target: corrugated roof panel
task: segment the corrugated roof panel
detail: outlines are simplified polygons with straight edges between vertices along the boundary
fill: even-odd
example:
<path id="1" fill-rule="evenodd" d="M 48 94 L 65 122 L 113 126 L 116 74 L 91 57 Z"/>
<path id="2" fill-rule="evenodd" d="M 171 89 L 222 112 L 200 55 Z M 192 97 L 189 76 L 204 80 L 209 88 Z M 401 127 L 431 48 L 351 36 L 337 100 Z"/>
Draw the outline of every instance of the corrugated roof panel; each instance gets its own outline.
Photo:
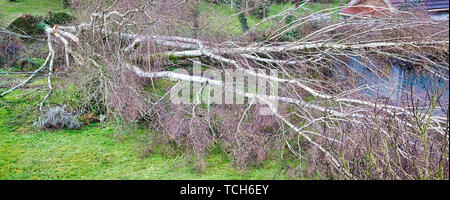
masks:
<path id="1" fill-rule="evenodd" d="M 428 10 L 437 9 L 442 9 L 449 8 L 449 0 L 421 0 L 422 6 Z"/>
<path id="2" fill-rule="evenodd" d="M 409 5 L 413 5 L 420 6 L 426 9 L 426 10 L 441 9 L 448 9 L 449 7 L 449 0 L 390 0 L 390 1 L 395 8 L 400 9 L 407 7 Z"/>

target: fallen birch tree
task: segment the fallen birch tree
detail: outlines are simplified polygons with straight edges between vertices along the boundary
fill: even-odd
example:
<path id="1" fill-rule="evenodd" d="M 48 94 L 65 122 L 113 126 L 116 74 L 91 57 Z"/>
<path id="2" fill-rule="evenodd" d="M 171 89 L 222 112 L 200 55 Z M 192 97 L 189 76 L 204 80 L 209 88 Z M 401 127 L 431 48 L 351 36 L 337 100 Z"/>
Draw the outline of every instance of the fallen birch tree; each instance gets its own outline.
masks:
<path id="1" fill-rule="evenodd" d="M 72 26 L 45 27 L 49 52 L 44 64 L 21 83 L 0 94 L 3 96 L 30 83 L 37 73 L 48 69 L 48 93 L 42 100 L 40 107 L 41 111 L 54 89 L 52 83 L 55 54 L 54 45 L 62 43 L 65 65 L 81 73 L 75 76 L 85 89 L 84 103 L 99 101 L 106 106 L 106 113 L 127 120 L 144 119 L 155 124 L 154 128 L 168 133 L 171 139 L 191 146 L 191 150 L 199 157 L 221 140 L 234 144 L 233 148 L 226 144 L 238 162 L 244 148 L 256 152 L 258 160 L 267 150 L 258 148 L 275 135 L 283 135 L 280 145 L 286 146 L 297 159 L 306 160 L 315 173 L 322 177 L 332 177 L 348 179 L 423 179 L 448 178 L 448 100 L 444 101 L 446 88 L 430 87 L 425 99 L 416 98 L 413 91 L 399 103 L 392 103 L 379 96 L 368 96 L 363 90 L 377 90 L 367 85 L 357 86 L 359 76 L 348 63 L 356 57 L 360 58 L 359 64 L 383 76 L 383 67 L 392 58 L 402 60 L 433 74 L 448 84 L 448 23 L 426 20 L 407 12 L 383 18 L 365 19 L 353 18 L 333 23 L 321 23 L 312 21 L 314 14 L 300 17 L 293 23 L 279 22 L 277 27 L 270 28 L 259 43 L 248 38 L 249 32 L 238 38 L 224 40 L 201 34 L 194 38 L 189 30 L 178 34 L 169 34 L 177 30 L 180 20 L 190 27 L 188 11 L 175 1 L 153 1 L 139 4 L 125 10 L 120 7 L 121 1 L 91 13 L 89 21 Z M 234 94 L 246 98 L 248 105 L 237 105 L 240 120 L 227 124 L 214 122 L 213 115 L 220 115 L 221 106 L 207 103 L 207 109 L 201 108 L 203 91 L 210 90 L 209 86 L 225 87 L 228 83 L 222 80 L 170 71 L 166 67 L 181 61 L 191 63 L 200 62 L 203 67 L 220 70 L 233 69 L 246 76 L 276 84 L 281 92 L 277 95 L 268 95 L 236 89 Z M 252 127 L 259 122 L 244 122 L 259 114 L 253 110 L 256 101 L 266 105 L 273 113 L 269 120 L 277 122 L 270 136 L 259 133 L 245 133 L 241 126 Z M 200 84 L 202 89 L 192 94 L 192 103 L 188 105 L 176 105 L 177 111 L 167 111 L 169 94 L 179 83 Z M 178 83 L 154 101 L 143 94 L 140 83 L 137 79 L 148 79 L 152 82 L 158 79 L 167 79 Z M 321 24 L 293 41 L 279 41 L 282 35 L 311 23 Z M 337 68 L 342 68 L 344 79 L 330 76 L 330 72 L 337 73 Z M 267 69 L 278 70 L 278 76 L 258 72 Z M 221 125 L 232 128 L 224 133 L 217 132 Z M 160 13 L 163 8 L 170 8 L 169 13 Z M 164 121 L 179 120 L 168 125 Z M 275 107 L 273 102 L 281 103 L 280 107 Z M 235 84 L 246 85 L 245 80 L 241 82 Z M 422 31 L 418 35 L 412 31 Z M 179 127 L 185 124 L 190 128 Z M 286 15 L 293 12 L 281 12 Z M 196 29 L 200 28 L 197 20 Z M 314 98 L 313 102 L 306 98 Z M 258 28 L 252 27 L 251 32 Z"/>

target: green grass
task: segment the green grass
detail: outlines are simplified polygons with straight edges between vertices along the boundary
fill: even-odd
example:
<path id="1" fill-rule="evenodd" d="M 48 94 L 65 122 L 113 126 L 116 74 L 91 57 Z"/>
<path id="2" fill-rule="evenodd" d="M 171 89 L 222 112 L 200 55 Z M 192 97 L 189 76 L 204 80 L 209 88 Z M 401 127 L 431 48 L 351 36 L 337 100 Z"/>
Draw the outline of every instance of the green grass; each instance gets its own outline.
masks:
<path id="1" fill-rule="evenodd" d="M 42 16 L 46 15 L 48 10 L 53 11 L 63 11 L 61 0 L 18 0 L 15 2 L 11 2 L 7 0 L 0 0 L 0 28 L 5 26 L 14 19 L 24 14 L 38 15 Z"/>
<path id="2" fill-rule="evenodd" d="M 217 153 L 212 155 L 207 159 L 208 165 L 203 173 L 196 173 L 194 169 L 185 163 L 185 158 L 169 157 L 158 154 L 153 154 L 144 158 L 140 158 L 140 153 L 137 141 L 138 135 L 127 136 L 122 142 L 113 138 L 113 127 L 97 125 L 88 126 L 80 130 L 72 131 L 41 132 L 37 131 L 33 132 L 28 130 L 24 131 L 20 127 L 16 132 L 0 131 L 0 179 L 261 179 L 274 178 L 273 174 L 277 167 L 269 164 L 263 168 L 252 170 L 244 176 L 238 171 L 229 166 L 228 160 L 222 155 Z"/>
<path id="3" fill-rule="evenodd" d="M 203 2 L 200 7 L 201 15 L 210 27 L 203 30 L 206 33 L 212 33 L 226 35 L 237 35 L 242 34 L 241 26 L 238 20 L 238 9 L 232 9 L 228 6 L 223 4 L 215 4 Z M 303 7 L 299 9 L 296 14 L 300 15 L 304 15 L 314 13 L 324 9 L 339 7 L 339 0 L 335 0 L 331 3 L 308 3 Z M 272 4 L 270 11 L 268 16 L 276 15 L 282 11 L 289 8 L 293 8 L 296 6 L 293 4 Z M 282 18 L 275 18 L 270 21 L 270 20 L 257 29 L 257 31 L 263 31 L 281 19 Z M 249 26 L 251 27 L 257 24 L 263 20 L 255 17 L 250 15 L 251 16 L 247 16 Z"/>
<path id="4" fill-rule="evenodd" d="M 45 95 L 45 91 L 35 92 L 23 98 L 18 98 L 34 89 L 13 91 L 10 95 L 0 98 L 0 179 L 146 179 L 287 179 L 287 175 L 279 175 L 281 164 L 272 159 L 258 167 L 252 167 L 247 171 L 243 172 L 232 166 L 230 159 L 225 154 L 215 150 L 208 156 L 206 168 L 202 172 L 198 173 L 192 163 L 189 163 L 187 158 L 182 156 L 168 156 L 157 153 L 152 153 L 142 158 L 143 153 L 150 130 L 139 130 L 121 134 L 119 139 L 114 132 L 116 127 L 112 124 L 91 124 L 79 130 L 47 131 L 39 131 L 32 126 L 33 121 L 37 118 L 38 113 L 33 111 L 27 112 L 29 108 Z M 72 96 L 55 93 L 48 103 L 57 104 Z M 6 90 L 0 88 L 0 92 Z M 4 78 L 0 74 L 0 79 Z"/>
<path id="5" fill-rule="evenodd" d="M 61 0 L 17 0 L 17 2 L 10 2 L 6 0 L 2 0 L 0 3 L 0 28 L 5 26 L 14 19 L 24 14 L 38 15 L 45 16 L 48 10 L 55 11 L 63 11 Z M 201 14 L 206 20 L 209 25 L 214 28 L 207 29 L 204 31 L 215 32 L 219 32 L 223 34 L 239 35 L 242 31 L 237 16 L 231 16 L 237 14 L 237 9 L 231 9 L 226 5 L 222 4 L 218 5 L 210 3 L 202 2 L 200 9 L 201 9 Z M 305 6 L 305 9 L 299 9 L 298 14 L 304 14 L 319 11 L 319 10 L 338 6 L 339 2 L 340 1 L 336 0 L 332 4 L 322 3 L 310 3 Z M 294 7 L 294 4 L 273 4 L 268 16 L 275 15 L 285 9 Z M 262 20 L 248 15 L 248 22 L 251 27 Z M 269 23 L 262 27 L 267 27 Z"/>
<path id="6" fill-rule="evenodd" d="M 339 0 L 335 0 L 331 3 L 328 3 L 312 2 L 305 4 L 304 7 L 299 8 L 298 13 L 299 14 L 307 14 L 317 12 L 321 10 L 330 8 L 334 8 L 339 6 Z M 277 14 L 286 9 L 290 8 L 294 8 L 296 6 L 293 4 L 272 4 L 271 11 L 270 9 L 269 16 L 271 16 Z"/>

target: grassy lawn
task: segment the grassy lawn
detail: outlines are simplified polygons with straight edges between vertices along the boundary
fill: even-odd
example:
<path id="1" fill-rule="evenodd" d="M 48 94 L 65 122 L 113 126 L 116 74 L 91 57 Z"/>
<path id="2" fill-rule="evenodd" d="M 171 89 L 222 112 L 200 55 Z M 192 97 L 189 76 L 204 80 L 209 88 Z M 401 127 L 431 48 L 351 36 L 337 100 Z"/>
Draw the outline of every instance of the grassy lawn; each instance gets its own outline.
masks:
<path id="1" fill-rule="evenodd" d="M 122 134 L 118 137 L 115 133 L 115 125 L 97 123 L 86 126 L 79 130 L 47 131 L 40 131 L 34 128 L 32 122 L 37 119 L 38 113 L 28 111 L 31 106 L 35 106 L 46 93 L 44 90 L 28 94 L 39 87 L 45 88 L 45 82 L 43 78 L 28 86 L 33 88 L 18 90 L 0 99 L 0 180 L 5 179 L 287 179 L 287 175 L 279 175 L 281 164 L 274 160 L 268 161 L 261 166 L 250 169 L 244 172 L 239 170 L 232 166 L 231 161 L 227 156 L 219 151 L 213 151 L 206 160 L 207 164 L 205 170 L 199 173 L 195 169 L 193 163 L 189 163 L 187 158 L 181 155 L 173 156 L 168 156 L 158 153 L 152 153 L 145 157 L 142 157 L 148 136 L 150 130 L 136 130 Z M 60 104 L 66 100 L 72 98 L 70 92 L 62 91 L 53 95 L 49 101 L 52 105 Z M 7 79 L 5 75 L 0 75 L 0 85 L 3 86 L 17 83 L 25 75 L 15 75 L 14 80 Z M 7 89 L 0 89 L 1 93 Z"/>
<path id="2" fill-rule="evenodd" d="M 25 14 L 37 15 L 44 16 L 48 10 L 55 11 L 63 11 L 61 0 L 18 0 L 15 2 L 10 2 L 7 0 L 0 0 L 0 27 L 4 27 L 15 18 Z M 217 30 L 206 30 L 209 31 L 219 31 L 234 35 L 238 34 L 242 32 L 237 16 L 231 16 L 237 14 L 237 9 L 231 9 L 226 5 L 218 5 L 206 2 L 202 2 L 201 7 L 201 12 L 203 17 L 206 18 L 207 22 L 213 26 Z M 338 6 L 339 2 L 340 1 L 336 0 L 332 4 L 320 3 L 310 3 L 305 5 L 304 9 L 299 9 L 299 14 L 304 14 L 318 11 L 319 10 Z M 294 7 L 294 4 L 273 4 L 269 14 L 269 16 L 276 15 L 284 9 Z M 262 20 L 248 15 L 248 22 L 251 27 Z"/>
<path id="3" fill-rule="evenodd" d="M 38 15 L 42 16 L 46 15 L 48 10 L 55 11 L 63 11 L 61 0 L 18 0 L 15 2 L 11 2 L 7 0 L 0 0 L 0 28 L 5 26 L 14 19 L 24 14 Z"/>
<path id="4" fill-rule="evenodd" d="M 208 25 L 213 28 L 202 30 L 208 32 L 215 32 L 218 34 L 234 35 L 238 35 L 242 33 L 241 25 L 238 20 L 238 9 L 232 9 L 228 6 L 223 4 L 218 4 L 220 5 L 204 2 L 203 1 L 200 7 L 201 11 L 201 15 Z M 308 3 L 303 7 L 298 9 L 297 14 L 300 15 L 310 14 L 325 9 L 339 7 L 339 1 L 335 0 L 331 3 Z M 289 8 L 293 8 L 296 6 L 293 4 L 272 4 L 270 11 L 268 16 L 276 15 L 282 11 Z M 251 27 L 257 24 L 263 20 L 255 17 L 250 15 L 251 16 L 247 16 L 249 26 Z M 282 18 L 275 18 L 270 21 L 270 20 L 261 26 L 259 30 L 266 28 L 272 24 L 276 24 L 275 23 Z"/>

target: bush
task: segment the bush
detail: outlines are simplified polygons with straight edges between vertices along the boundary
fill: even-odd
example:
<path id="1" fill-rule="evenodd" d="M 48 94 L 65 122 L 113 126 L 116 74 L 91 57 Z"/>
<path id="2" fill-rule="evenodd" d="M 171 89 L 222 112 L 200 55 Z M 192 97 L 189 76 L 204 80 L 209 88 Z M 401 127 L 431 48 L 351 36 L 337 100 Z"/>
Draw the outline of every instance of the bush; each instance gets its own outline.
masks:
<path id="1" fill-rule="evenodd" d="M 281 4 L 286 4 L 291 2 L 295 2 L 292 0 L 270 0 L 274 3 Z"/>
<path id="2" fill-rule="evenodd" d="M 69 23 L 74 20 L 74 17 L 73 17 L 65 12 L 50 12 L 50 10 L 45 18 L 45 23 L 46 23 L 52 26 L 55 25 L 63 25 Z"/>
<path id="3" fill-rule="evenodd" d="M 70 15 L 65 12 L 53 12 L 49 11 L 45 17 L 28 15 L 24 15 L 15 19 L 7 28 L 9 30 L 20 34 L 24 34 L 34 36 L 44 35 L 44 27 L 42 22 L 51 26 L 56 25 L 63 25 L 69 23 L 75 19 L 74 17 Z"/>
<path id="4" fill-rule="evenodd" d="M 76 129 L 81 128 L 81 124 L 72 114 L 65 111 L 65 106 L 59 107 L 61 106 L 57 106 L 49 109 L 47 113 L 37 121 L 34 124 L 34 126 L 40 129 L 49 130 Z"/>
<path id="5" fill-rule="evenodd" d="M 22 16 L 17 18 L 6 28 L 9 30 L 20 34 L 24 34 L 36 36 L 39 35 L 43 35 L 44 31 L 44 30 L 37 25 L 44 20 L 42 19 L 44 18 L 37 16 L 28 15 L 24 15 Z"/>
<path id="6" fill-rule="evenodd" d="M 269 0 L 262 0 L 260 1 L 255 1 L 257 2 L 251 1 L 250 0 L 249 8 L 255 8 L 250 11 L 250 13 L 251 15 L 256 17 L 259 18 L 265 18 L 269 14 L 272 2 Z"/>
<path id="7" fill-rule="evenodd" d="M 234 2 L 233 0 L 233 5 L 240 9 L 244 6 L 249 6 L 246 8 L 251 9 L 249 13 L 253 16 L 257 17 L 258 18 L 263 18 L 267 16 L 270 10 L 273 1 L 274 2 L 279 3 L 283 3 L 287 0 L 280 0 L 276 1 L 272 0 L 247 0 L 247 1 L 246 5 L 241 5 L 242 4 L 242 0 L 235 0 Z M 216 4 L 227 4 L 231 5 L 231 1 L 227 0 L 207 0 L 208 2 Z"/>
<path id="8" fill-rule="evenodd" d="M 62 4 L 64 9 L 68 8 L 72 5 L 71 4 L 70 0 L 62 0 Z"/>
<path id="9" fill-rule="evenodd" d="M 22 45 L 20 40 L 14 37 L 12 37 L 8 35 L 7 34 L 3 35 L 0 34 L 0 68 L 5 67 L 7 64 L 18 61 L 18 60 L 22 55 L 24 51 L 24 47 Z"/>
<path id="10" fill-rule="evenodd" d="M 240 13 L 238 16 L 239 21 L 241 25 L 241 27 L 243 31 L 244 32 L 248 31 L 250 29 L 248 23 L 247 19 L 245 15 L 246 14 Z"/>

